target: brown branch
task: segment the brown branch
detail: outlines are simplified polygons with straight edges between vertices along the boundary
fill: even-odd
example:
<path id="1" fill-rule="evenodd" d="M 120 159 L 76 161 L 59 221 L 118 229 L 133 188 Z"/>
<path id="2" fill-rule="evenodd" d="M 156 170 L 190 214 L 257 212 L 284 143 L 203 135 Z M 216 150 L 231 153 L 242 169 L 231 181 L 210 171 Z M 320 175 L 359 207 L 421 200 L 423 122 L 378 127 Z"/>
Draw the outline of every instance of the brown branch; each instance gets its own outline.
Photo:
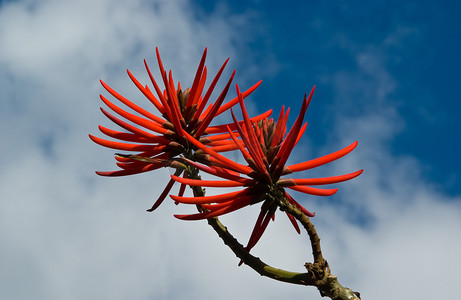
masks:
<path id="1" fill-rule="evenodd" d="M 278 199 L 280 210 L 285 211 L 295 217 L 303 226 L 306 230 L 309 236 L 311 244 L 313 256 L 314 256 L 314 263 L 306 263 L 305 266 L 315 283 L 314 284 L 318 289 L 321 295 L 329 297 L 334 300 L 360 300 L 360 293 L 352 291 L 350 288 L 344 287 L 338 282 L 337 277 L 331 274 L 331 271 L 327 262 L 323 257 L 320 244 L 320 239 L 313 224 L 307 216 L 299 209 L 292 205 L 283 197 Z"/>
<path id="2" fill-rule="evenodd" d="M 314 285 L 315 283 L 310 277 L 308 273 L 298 273 L 275 268 L 265 263 L 245 250 L 244 246 L 237 241 L 227 229 L 219 220 L 218 218 L 208 218 L 208 224 L 217 232 L 219 236 L 224 242 L 234 253 L 240 259 L 247 265 L 261 275 L 280 281 L 300 285 Z"/>
<path id="3" fill-rule="evenodd" d="M 360 300 L 360 294 L 348 288 L 344 287 L 338 282 L 337 277 L 331 274 L 328 264 L 323 257 L 320 245 L 320 239 L 314 227 L 309 218 L 298 209 L 290 204 L 283 196 L 277 197 L 279 208 L 294 216 L 302 225 L 308 233 L 310 240 L 314 259 L 314 263 L 305 263 L 307 273 L 301 273 L 288 271 L 281 269 L 275 268 L 265 263 L 259 258 L 252 255 L 238 241 L 217 218 L 213 218 L 207 219 L 209 225 L 216 231 L 218 235 L 223 241 L 234 253 L 244 263 L 261 275 L 280 281 L 294 284 L 310 286 L 316 286 L 322 296 L 327 296 L 334 300 Z M 189 178 L 197 179 L 201 179 L 198 174 L 198 170 L 187 165 L 185 168 Z M 205 196 L 205 191 L 202 187 L 191 186 L 195 196 Z"/>

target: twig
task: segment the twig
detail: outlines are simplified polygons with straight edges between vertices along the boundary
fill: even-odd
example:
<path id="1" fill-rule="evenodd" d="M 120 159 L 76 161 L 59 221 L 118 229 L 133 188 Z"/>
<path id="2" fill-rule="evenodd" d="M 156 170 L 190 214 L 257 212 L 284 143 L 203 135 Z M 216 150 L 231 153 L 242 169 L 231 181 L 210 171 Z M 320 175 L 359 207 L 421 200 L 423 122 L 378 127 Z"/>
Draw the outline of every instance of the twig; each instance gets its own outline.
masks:
<path id="1" fill-rule="evenodd" d="M 283 197 L 278 197 L 278 205 L 280 209 L 294 216 L 303 226 L 309 235 L 314 259 L 314 263 L 305 263 L 307 273 L 301 273 L 288 271 L 272 267 L 264 262 L 259 258 L 252 255 L 245 248 L 227 229 L 218 218 L 211 218 L 207 219 L 209 225 L 216 231 L 218 235 L 223 241 L 243 263 L 247 265 L 261 275 L 280 281 L 294 284 L 310 286 L 316 286 L 322 296 L 327 296 L 334 300 L 360 300 L 360 294 L 348 288 L 344 287 L 338 282 L 337 277 L 331 274 L 328 264 L 323 257 L 320 245 L 320 239 L 313 225 L 308 217 L 300 210 L 293 206 Z M 188 165 L 185 169 L 189 178 L 196 179 L 201 179 L 198 174 L 198 170 Z M 196 186 L 192 187 L 195 196 L 205 196 L 205 192 L 203 188 Z"/>

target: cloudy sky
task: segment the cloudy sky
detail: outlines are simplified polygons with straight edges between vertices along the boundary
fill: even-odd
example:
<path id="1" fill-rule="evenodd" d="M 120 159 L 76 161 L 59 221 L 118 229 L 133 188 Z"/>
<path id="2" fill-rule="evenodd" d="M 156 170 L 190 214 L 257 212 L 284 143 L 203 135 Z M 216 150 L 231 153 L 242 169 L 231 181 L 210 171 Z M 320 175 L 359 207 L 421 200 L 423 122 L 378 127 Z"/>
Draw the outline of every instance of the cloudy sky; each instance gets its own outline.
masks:
<path id="1" fill-rule="evenodd" d="M 168 169 L 125 178 L 102 178 L 95 175 L 94 170 L 114 170 L 113 151 L 97 146 L 88 139 L 88 133 L 97 134 L 97 124 L 109 125 L 99 110 L 100 78 L 143 107 L 150 106 L 125 75 L 127 67 L 142 80 L 146 79 L 142 61 L 145 57 L 154 66 L 154 48 L 158 46 L 165 64 L 184 85 L 190 85 L 203 48 L 208 47 L 207 65 L 213 74 L 227 57 L 231 57 L 226 74 L 237 69 L 236 82 L 245 88 L 262 79 L 264 84 L 246 101 L 253 114 L 287 105 L 298 112 L 303 95 L 316 85 L 316 92 L 308 113 L 309 127 L 291 161 L 301 161 L 327 154 L 358 140 L 360 146 L 349 156 L 309 174 L 336 175 L 365 168 L 362 176 L 339 186 L 340 190 L 334 197 L 322 198 L 297 195 L 298 201 L 318 215 L 312 219 L 322 239 L 324 254 L 342 284 L 361 292 L 363 299 L 454 299 L 458 297 L 461 243 L 460 140 L 460 5 L 454 1 L 333 1 L 289 3 L 277 1 L 219 1 L 211 6 L 207 1 L 90 0 L 78 1 L 0 1 L 0 201 L 0 298 L 5 299 L 275 299 L 288 296 L 321 299 L 315 288 L 289 285 L 263 278 L 245 266 L 237 267 L 238 260 L 205 222 L 184 222 L 171 217 L 188 209 L 168 202 L 153 213 L 146 212 L 169 178 Z M 303 264 L 311 259 L 306 237 L 296 235 L 285 218 L 278 217 L 253 252 L 276 267 L 303 272 Z M 258 212 L 258 207 L 224 217 L 223 222 L 245 244 Z"/>

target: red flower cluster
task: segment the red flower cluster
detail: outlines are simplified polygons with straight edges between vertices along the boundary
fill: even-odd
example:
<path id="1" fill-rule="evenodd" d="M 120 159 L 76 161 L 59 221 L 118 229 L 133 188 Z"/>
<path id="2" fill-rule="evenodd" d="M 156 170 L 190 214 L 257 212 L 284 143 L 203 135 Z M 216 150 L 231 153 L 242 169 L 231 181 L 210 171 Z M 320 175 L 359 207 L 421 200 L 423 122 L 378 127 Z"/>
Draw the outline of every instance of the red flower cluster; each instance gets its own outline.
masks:
<path id="1" fill-rule="evenodd" d="M 223 103 L 235 74 L 235 69 L 226 85 L 214 103 L 208 104 L 211 95 L 229 59 L 226 60 L 209 86 L 204 96 L 202 95 L 207 77 L 207 68 L 205 64 L 207 49 L 205 49 L 199 65 L 191 88 L 183 91 L 179 82 L 176 89 L 171 70 L 167 73 L 164 68 L 157 48 L 156 50 L 157 58 L 160 71 L 165 89 L 162 91 L 153 76 L 145 60 L 144 64 L 157 96 L 156 97 L 148 86 L 142 84 L 127 70 L 129 76 L 135 85 L 160 113 L 162 117 L 138 106 L 118 93 L 105 83 L 100 81 L 104 88 L 115 98 L 137 114 L 131 113 L 117 106 L 100 94 L 101 100 L 114 112 L 128 121 L 122 120 L 102 108 L 103 115 L 128 132 L 121 132 L 99 126 L 101 132 L 111 138 L 116 139 L 123 142 L 103 139 L 95 136 L 89 135 L 94 142 L 109 148 L 126 151 L 137 151 L 137 155 L 116 155 L 117 164 L 122 170 L 107 172 L 95 172 L 99 175 L 106 176 L 123 176 L 141 173 L 158 169 L 169 165 L 174 158 L 181 154 L 186 154 L 194 150 L 188 140 L 184 138 L 185 134 L 192 136 L 211 147 L 217 152 L 235 150 L 238 146 L 233 146 L 226 141 L 231 139 L 231 135 L 227 131 L 227 125 L 210 126 L 211 121 L 216 117 L 239 102 L 237 97 L 224 104 Z M 170 180 L 162 194 L 149 211 L 153 210 L 161 204 L 172 188 L 174 181 Z M 261 80 L 245 92 L 243 97 L 249 96 L 260 84 Z M 270 115 L 271 110 L 253 119 L 259 120 Z M 179 194 L 183 194 L 186 185 L 182 185 Z M 180 175 L 183 171 L 177 171 L 176 175 Z M 236 127 L 232 123 L 230 127 Z"/>
<path id="2" fill-rule="evenodd" d="M 232 112 L 234 123 L 241 138 L 239 139 L 229 126 L 228 131 L 246 161 L 247 165 L 239 164 L 225 157 L 208 147 L 186 132 L 184 134 L 190 142 L 213 158 L 213 165 L 206 166 L 186 159 L 187 163 L 205 172 L 220 177 L 226 180 L 201 180 L 182 178 L 172 175 L 172 179 L 183 184 L 194 186 L 213 187 L 243 187 L 242 190 L 213 196 L 193 197 L 188 197 L 169 195 L 174 200 L 180 203 L 201 205 L 206 211 L 190 215 L 175 215 L 178 219 L 189 220 L 197 220 L 216 217 L 256 203 L 263 202 L 260 213 L 246 248 L 248 252 L 259 240 L 276 211 L 280 201 L 285 201 L 303 211 L 306 216 L 315 216 L 302 206 L 287 192 L 285 188 L 317 196 L 328 196 L 334 194 L 338 189 L 327 189 L 317 188 L 312 186 L 336 183 L 352 179 L 361 174 L 362 170 L 344 175 L 322 178 L 311 178 L 303 179 L 281 178 L 281 176 L 321 166 L 339 158 L 351 152 L 356 146 L 357 142 L 341 150 L 323 157 L 290 166 L 284 166 L 291 152 L 305 131 L 307 123 L 303 123 L 304 116 L 313 93 L 313 89 L 308 98 L 305 97 L 299 114 L 292 128 L 286 136 L 286 124 L 289 112 L 285 113 L 283 107 L 277 122 L 267 118 L 257 121 L 250 120 L 243 101 L 243 95 L 239 90 L 237 85 L 237 93 L 244 120 L 243 125 L 239 123 Z M 293 216 L 287 213 L 288 217 L 299 234 L 299 227 Z"/>
<path id="3" fill-rule="evenodd" d="M 103 87 L 114 97 L 135 113 L 129 112 L 114 104 L 101 95 L 101 100 L 125 121 L 101 108 L 102 113 L 126 131 L 122 132 L 99 126 L 100 131 L 109 137 L 120 141 L 103 139 L 90 135 L 91 140 L 103 146 L 124 151 L 136 151 L 135 155 L 116 154 L 117 165 L 122 169 L 117 171 L 96 173 L 103 176 L 120 176 L 136 174 L 154 170 L 163 167 L 177 167 L 176 171 L 160 196 L 149 211 L 158 207 L 170 192 L 175 181 L 181 183 L 179 195 L 169 195 L 175 202 L 198 205 L 199 213 L 189 215 L 175 215 L 178 219 L 189 220 L 197 220 L 217 217 L 250 205 L 262 202 L 261 210 L 246 248 L 248 252 L 258 242 L 278 208 L 284 205 L 290 205 L 300 210 L 308 217 L 315 216 L 302 206 L 288 193 L 287 189 L 318 196 L 328 196 L 334 194 L 338 189 L 313 187 L 320 185 L 332 184 L 352 179 L 360 175 L 362 170 L 343 175 L 323 178 L 281 178 L 285 175 L 310 169 L 329 163 L 351 152 L 356 147 L 357 142 L 341 150 L 319 158 L 297 164 L 286 166 L 287 161 L 293 149 L 305 131 L 307 123 L 302 123 L 314 90 L 304 98 L 300 113 L 288 133 L 286 128 L 289 112 L 282 107 L 278 120 L 269 119 L 271 111 L 250 119 L 243 100 L 259 86 L 260 81 L 242 94 L 237 84 L 237 97 L 223 104 L 235 74 L 235 69 L 221 93 L 214 103 L 208 104 L 210 97 L 228 61 L 226 60 L 203 95 L 208 70 L 205 65 L 206 49 L 203 54 L 191 88 L 182 90 L 180 83 L 174 84 L 171 70 L 166 73 L 157 48 L 156 50 L 159 68 L 165 89 L 161 90 L 145 61 L 145 67 L 155 90 L 156 96 L 147 85 L 142 85 L 128 70 L 128 75 L 136 86 L 161 114 L 160 116 L 138 106 L 118 93 L 101 80 Z M 194 197 L 183 197 L 186 185 L 202 187 L 243 187 L 238 191 L 212 196 L 201 196 L 194 192 Z M 210 126 L 212 119 L 231 108 L 239 102 L 244 120 L 239 122 L 232 111 L 233 123 L 219 126 Z M 225 180 L 202 180 L 195 178 L 188 178 L 188 172 L 184 172 L 185 168 L 203 171 Z M 247 164 L 238 164 L 218 152 L 237 150 L 241 152 Z M 287 213 L 288 218 L 299 234 L 300 230 L 294 217 Z"/>

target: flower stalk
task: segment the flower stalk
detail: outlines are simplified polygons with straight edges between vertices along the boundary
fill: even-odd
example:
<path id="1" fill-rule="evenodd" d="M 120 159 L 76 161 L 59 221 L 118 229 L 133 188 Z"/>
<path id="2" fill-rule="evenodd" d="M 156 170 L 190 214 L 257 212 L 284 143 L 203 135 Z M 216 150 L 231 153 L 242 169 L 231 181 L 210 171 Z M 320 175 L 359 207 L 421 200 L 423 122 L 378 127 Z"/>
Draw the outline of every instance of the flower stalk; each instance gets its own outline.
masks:
<path id="1" fill-rule="evenodd" d="M 321 295 L 336 300 L 357 300 L 361 299 L 359 293 L 355 292 L 348 288 L 343 286 L 338 282 L 337 277 L 331 274 L 328 264 L 323 257 L 320 244 L 320 239 L 314 226 L 308 217 L 299 209 L 287 202 L 281 194 L 276 198 L 280 210 L 288 213 L 296 218 L 302 225 L 309 236 L 314 262 L 305 264 L 307 272 L 303 273 L 289 271 L 271 266 L 263 261 L 259 258 L 252 255 L 229 231 L 226 226 L 222 224 L 218 217 L 208 218 L 207 222 L 215 231 L 223 241 L 242 262 L 250 267 L 261 275 L 279 281 L 293 284 L 317 287 Z M 201 180 L 199 175 L 199 170 L 188 165 L 185 169 L 190 179 Z M 200 197 L 205 197 L 205 190 L 198 186 L 190 186 L 193 190 L 194 195 Z"/>

